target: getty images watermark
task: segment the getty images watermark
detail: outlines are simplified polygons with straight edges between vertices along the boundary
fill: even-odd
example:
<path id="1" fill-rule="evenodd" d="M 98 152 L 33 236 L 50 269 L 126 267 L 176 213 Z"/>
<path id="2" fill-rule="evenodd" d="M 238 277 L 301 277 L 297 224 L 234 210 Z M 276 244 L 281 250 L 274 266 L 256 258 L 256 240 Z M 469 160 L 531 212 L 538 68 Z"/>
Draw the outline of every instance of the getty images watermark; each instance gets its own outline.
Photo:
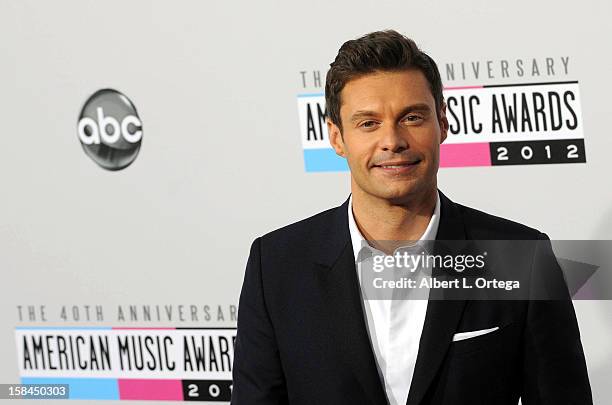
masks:
<path id="1" fill-rule="evenodd" d="M 364 298 L 370 300 L 425 299 L 530 300 L 597 299 L 612 299 L 610 288 L 596 289 L 600 285 L 612 286 L 611 257 L 612 245 L 611 241 L 562 241 L 536 240 L 464 240 L 460 241 L 377 241 L 363 242 L 357 256 L 356 264 Z"/>

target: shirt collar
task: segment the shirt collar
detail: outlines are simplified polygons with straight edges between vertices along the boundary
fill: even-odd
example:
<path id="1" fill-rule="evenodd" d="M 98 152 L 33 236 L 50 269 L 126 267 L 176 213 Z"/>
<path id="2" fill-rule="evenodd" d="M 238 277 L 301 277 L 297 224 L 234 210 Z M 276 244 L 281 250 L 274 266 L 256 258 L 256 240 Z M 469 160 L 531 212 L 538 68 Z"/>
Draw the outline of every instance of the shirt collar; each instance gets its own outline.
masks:
<path id="1" fill-rule="evenodd" d="M 348 215 L 349 229 L 355 262 L 357 262 L 358 255 L 365 239 L 357 227 L 353 213 L 352 206 L 352 193 L 349 198 L 348 211 Z M 438 230 L 440 218 L 440 205 L 441 205 L 439 193 L 437 190 L 436 192 L 437 199 L 433 214 L 425 231 L 419 240 L 419 241 L 428 240 L 435 240 Z"/>

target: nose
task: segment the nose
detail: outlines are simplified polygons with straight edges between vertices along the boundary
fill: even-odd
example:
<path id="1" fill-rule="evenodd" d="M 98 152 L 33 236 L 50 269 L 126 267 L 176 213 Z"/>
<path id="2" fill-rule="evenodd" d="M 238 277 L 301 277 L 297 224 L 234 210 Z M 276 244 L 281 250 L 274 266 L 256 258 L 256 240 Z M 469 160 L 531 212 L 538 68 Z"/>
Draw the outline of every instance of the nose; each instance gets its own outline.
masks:
<path id="1" fill-rule="evenodd" d="M 392 125 L 383 130 L 379 143 L 381 149 L 385 151 L 389 151 L 397 153 L 406 150 L 409 146 L 407 140 L 403 135 L 400 128 L 396 125 Z"/>

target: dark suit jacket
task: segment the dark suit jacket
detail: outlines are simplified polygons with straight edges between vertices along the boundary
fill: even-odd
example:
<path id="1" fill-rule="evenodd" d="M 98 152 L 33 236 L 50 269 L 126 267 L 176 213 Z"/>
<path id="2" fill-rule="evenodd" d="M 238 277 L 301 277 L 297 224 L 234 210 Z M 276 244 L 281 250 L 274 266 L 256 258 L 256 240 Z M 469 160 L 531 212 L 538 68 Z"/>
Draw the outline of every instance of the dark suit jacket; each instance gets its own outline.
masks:
<path id="1" fill-rule="evenodd" d="M 256 239 L 251 248 L 239 303 L 237 335 L 233 368 L 232 405 L 275 404 L 368 404 L 387 405 L 386 395 L 378 374 L 373 351 L 366 327 L 348 225 L 348 199 L 344 204 Z M 523 405 L 546 404 L 593 404 L 575 313 L 568 294 L 564 300 L 532 301 L 429 300 L 407 404 L 498 405 L 515 405 L 521 396 Z M 441 215 L 437 240 L 540 239 L 549 243 L 547 236 L 534 229 L 457 204 L 441 194 Z M 495 332 L 453 343 L 454 333 L 490 328 L 493 324 L 501 327 Z M 563 277 L 555 261 L 559 278 Z"/>

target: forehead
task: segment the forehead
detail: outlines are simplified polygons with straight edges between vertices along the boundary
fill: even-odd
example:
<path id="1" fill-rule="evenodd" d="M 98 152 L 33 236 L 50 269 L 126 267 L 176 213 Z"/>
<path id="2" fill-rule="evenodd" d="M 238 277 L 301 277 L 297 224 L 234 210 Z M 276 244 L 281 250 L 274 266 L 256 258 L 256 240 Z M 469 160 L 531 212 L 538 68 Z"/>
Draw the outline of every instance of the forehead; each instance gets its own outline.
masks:
<path id="1" fill-rule="evenodd" d="M 435 102 L 426 78 L 420 70 L 404 70 L 402 71 L 392 71 L 376 72 L 364 75 L 350 81 L 345 85 L 341 93 L 341 114 L 363 109 L 377 110 L 386 108 L 401 109 L 409 105 L 419 103 L 428 104 L 433 110 Z"/>

